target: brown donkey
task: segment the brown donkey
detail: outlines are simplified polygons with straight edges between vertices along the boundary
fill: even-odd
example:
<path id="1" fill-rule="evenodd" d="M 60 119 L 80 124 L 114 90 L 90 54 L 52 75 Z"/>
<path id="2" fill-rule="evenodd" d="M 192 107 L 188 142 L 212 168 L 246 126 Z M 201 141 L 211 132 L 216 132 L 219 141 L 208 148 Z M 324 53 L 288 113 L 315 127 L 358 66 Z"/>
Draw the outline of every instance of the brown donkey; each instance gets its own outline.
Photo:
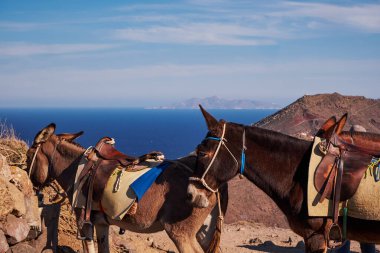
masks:
<path id="1" fill-rule="evenodd" d="M 92 222 L 95 226 L 98 245 L 98 253 L 109 252 L 109 225 L 115 225 L 121 228 L 136 232 L 147 233 L 164 230 L 173 241 L 180 252 L 218 252 L 218 245 L 215 241 L 217 232 L 215 226 L 218 215 L 217 199 L 215 195 L 207 199 L 208 208 L 196 208 L 186 203 L 188 179 L 195 167 L 196 156 L 188 156 L 172 162 L 156 180 L 139 202 L 137 212 L 133 215 L 128 215 L 121 221 L 114 220 L 99 211 L 92 211 Z M 33 144 L 27 152 L 28 159 L 27 161 L 31 179 L 35 187 L 43 186 L 55 179 L 63 187 L 72 202 L 73 186 L 77 168 L 85 149 L 72 141 L 82 134 L 55 134 L 55 124 L 50 124 L 36 135 Z M 227 188 L 223 188 L 221 194 L 222 212 L 226 211 L 228 198 L 227 193 Z M 95 252 L 93 241 L 84 241 L 84 248 L 86 252 Z M 211 217 L 211 226 L 203 226 L 206 219 Z M 32 169 L 30 168 L 34 155 L 35 159 Z"/>
<path id="2" fill-rule="evenodd" d="M 197 167 L 188 187 L 189 198 L 194 205 L 206 207 L 203 203 L 202 199 L 209 195 L 240 172 L 273 199 L 285 215 L 292 230 L 304 238 L 305 244 L 305 252 L 327 252 L 327 232 L 332 219 L 308 217 L 307 202 L 307 190 L 308 168 L 313 142 L 298 139 L 274 131 L 217 120 L 201 107 L 202 112 L 204 116 L 209 130 L 206 137 L 197 148 Z M 363 242 L 380 243 L 380 222 L 356 219 L 349 217 L 347 222 L 348 226 L 347 236 L 351 239 Z M 351 135 L 344 132 L 339 135 L 348 142 L 352 137 L 356 144 L 372 149 L 380 151 L 379 135 L 360 133 Z M 324 135 L 331 135 L 333 128 L 338 135 L 342 129 L 342 122 L 336 122 L 334 117 L 325 123 L 319 134 Z"/>

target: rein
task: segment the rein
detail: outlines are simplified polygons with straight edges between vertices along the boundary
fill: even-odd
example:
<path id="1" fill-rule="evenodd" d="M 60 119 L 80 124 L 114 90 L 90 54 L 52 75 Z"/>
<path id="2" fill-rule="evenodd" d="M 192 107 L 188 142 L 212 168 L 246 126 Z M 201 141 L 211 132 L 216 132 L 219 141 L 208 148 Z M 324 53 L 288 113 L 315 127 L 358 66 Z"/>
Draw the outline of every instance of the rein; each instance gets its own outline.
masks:
<path id="1" fill-rule="evenodd" d="M 205 180 L 205 177 L 208 172 L 213 164 L 222 146 L 223 145 L 226 149 L 233 159 L 237 167 L 239 165 L 238 161 L 230 150 L 226 144 L 228 140 L 224 138 L 226 130 L 226 123 L 224 123 L 223 128 L 222 135 L 219 139 L 219 137 L 206 137 L 205 140 L 212 140 L 217 141 L 219 142 L 213 157 L 212 158 L 201 178 L 195 177 L 191 177 L 190 176 L 189 181 L 193 181 L 200 182 L 205 188 L 211 192 L 215 193 L 218 192 L 218 188 L 214 189 L 209 186 Z M 245 128 L 244 128 L 242 140 L 242 145 L 241 164 L 240 169 L 239 171 L 241 175 L 243 175 L 245 167 L 245 160 L 246 143 Z"/>

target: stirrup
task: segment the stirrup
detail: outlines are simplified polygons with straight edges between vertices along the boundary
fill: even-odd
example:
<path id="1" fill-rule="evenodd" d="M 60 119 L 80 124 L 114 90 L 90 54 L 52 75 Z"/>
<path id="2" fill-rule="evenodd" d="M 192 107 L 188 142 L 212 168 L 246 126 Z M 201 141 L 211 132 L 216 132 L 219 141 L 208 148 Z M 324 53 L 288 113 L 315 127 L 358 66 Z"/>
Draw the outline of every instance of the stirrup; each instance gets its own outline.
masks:
<path id="1" fill-rule="evenodd" d="M 343 245 L 346 240 L 343 239 L 342 232 L 340 226 L 336 223 L 332 223 L 330 227 L 328 228 L 327 239 L 327 247 L 330 249 L 335 249 L 339 248 Z"/>
<path id="2" fill-rule="evenodd" d="M 80 229 L 78 227 L 77 234 L 77 239 L 82 240 L 93 240 L 94 231 L 94 227 L 91 221 L 84 221 Z"/>

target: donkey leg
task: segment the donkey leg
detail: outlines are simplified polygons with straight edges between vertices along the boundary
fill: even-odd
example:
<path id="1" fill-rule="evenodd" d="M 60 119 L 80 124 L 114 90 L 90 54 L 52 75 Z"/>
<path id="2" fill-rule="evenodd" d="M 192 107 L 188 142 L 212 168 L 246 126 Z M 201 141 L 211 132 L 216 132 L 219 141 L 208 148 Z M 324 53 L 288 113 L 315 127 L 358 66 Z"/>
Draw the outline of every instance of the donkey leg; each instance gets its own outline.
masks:
<path id="1" fill-rule="evenodd" d="M 107 221 L 105 219 L 103 214 L 101 213 L 96 213 L 98 214 L 94 215 L 95 220 L 94 220 L 96 235 L 98 247 L 98 253 L 108 253 L 110 252 L 109 245 L 109 225 Z"/>
<path id="2" fill-rule="evenodd" d="M 189 226 L 185 229 L 181 226 L 180 226 L 165 224 L 164 226 L 166 231 L 168 235 L 174 243 L 180 253 L 202 253 L 204 252 L 201 246 L 197 240 L 196 237 L 196 232 L 198 231 L 189 231 L 190 226 Z"/>
<path id="3" fill-rule="evenodd" d="M 310 236 L 306 238 L 304 238 L 305 244 L 305 252 L 310 253 L 326 253 L 327 251 L 327 247 L 324 235 L 323 234 L 319 234 L 315 233 Z"/>
<path id="4" fill-rule="evenodd" d="M 198 242 L 195 238 L 195 235 L 193 236 L 194 238 L 192 239 L 188 238 L 184 238 L 169 236 L 172 240 L 180 253 L 202 253 L 204 252 L 202 248 Z"/>

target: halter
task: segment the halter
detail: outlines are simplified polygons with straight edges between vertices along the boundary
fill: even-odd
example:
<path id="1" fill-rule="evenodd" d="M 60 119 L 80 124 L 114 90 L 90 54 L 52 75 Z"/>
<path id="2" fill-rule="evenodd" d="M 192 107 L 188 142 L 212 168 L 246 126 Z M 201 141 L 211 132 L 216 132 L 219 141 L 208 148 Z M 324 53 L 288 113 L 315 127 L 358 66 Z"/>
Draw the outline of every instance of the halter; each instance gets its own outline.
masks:
<path id="1" fill-rule="evenodd" d="M 218 189 L 212 189 L 206 182 L 204 178 L 210 169 L 216 158 L 219 152 L 222 145 L 225 147 L 233 159 L 237 167 L 239 163 L 226 144 L 227 140 L 224 138 L 226 129 L 226 123 L 224 123 L 223 128 L 222 135 L 219 139 L 219 137 L 206 137 L 205 140 L 212 140 L 217 141 L 219 142 L 213 157 L 212 158 L 201 178 L 195 177 L 191 177 L 190 176 L 189 181 L 195 181 L 199 182 L 208 190 L 214 193 L 218 192 Z M 243 175 L 245 167 L 245 156 L 246 144 L 245 129 L 244 127 L 242 145 L 241 163 L 240 170 L 240 174 Z"/>

